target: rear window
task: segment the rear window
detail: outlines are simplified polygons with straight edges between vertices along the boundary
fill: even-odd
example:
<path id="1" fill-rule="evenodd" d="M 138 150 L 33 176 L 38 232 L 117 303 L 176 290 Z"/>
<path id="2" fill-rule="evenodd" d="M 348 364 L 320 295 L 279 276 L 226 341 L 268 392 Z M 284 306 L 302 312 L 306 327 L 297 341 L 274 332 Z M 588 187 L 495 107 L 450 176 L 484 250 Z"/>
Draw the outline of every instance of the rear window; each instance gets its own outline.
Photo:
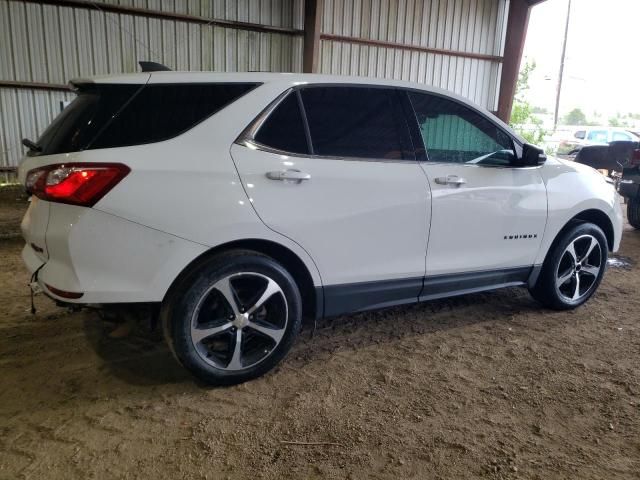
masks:
<path id="1" fill-rule="evenodd" d="M 169 84 L 145 85 L 82 85 L 75 100 L 62 112 L 46 130 L 37 142 L 42 150 L 36 154 L 47 155 L 93 149 L 129 146 L 155 142 L 170 139 L 188 130 L 231 103 L 258 85 L 254 83 L 231 83 L 227 84 Z"/>
<path id="2" fill-rule="evenodd" d="M 141 89 L 142 85 L 87 85 L 81 87 L 76 98 L 57 116 L 37 141 L 42 151 L 36 153 L 31 150 L 30 154 L 46 155 L 84 150 L 100 131 L 137 91 Z"/>

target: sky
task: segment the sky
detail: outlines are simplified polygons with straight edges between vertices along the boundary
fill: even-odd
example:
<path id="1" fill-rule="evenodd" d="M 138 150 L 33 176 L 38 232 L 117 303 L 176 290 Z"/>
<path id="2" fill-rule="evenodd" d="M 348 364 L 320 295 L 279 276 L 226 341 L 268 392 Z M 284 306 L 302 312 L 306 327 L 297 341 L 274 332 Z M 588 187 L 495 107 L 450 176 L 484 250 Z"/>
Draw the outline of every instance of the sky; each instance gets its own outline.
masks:
<path id="1" fill-rule="evenodd" d="M 590 117 L 596 112 L 607 117 L 620 113 L 640 113 L 640 51 L 639 47 L 640 29 L 640 0 L 572 0 L 567 49 L 560 105 L 560 116 L 574 108 L 580 108 Z M 523 60 L 535 60 L 537 67 L 531 76 L 528 98 L 532 104 L 553 111 L 558 77 L 568 0 L 547 0 L 532 9 Z"/>

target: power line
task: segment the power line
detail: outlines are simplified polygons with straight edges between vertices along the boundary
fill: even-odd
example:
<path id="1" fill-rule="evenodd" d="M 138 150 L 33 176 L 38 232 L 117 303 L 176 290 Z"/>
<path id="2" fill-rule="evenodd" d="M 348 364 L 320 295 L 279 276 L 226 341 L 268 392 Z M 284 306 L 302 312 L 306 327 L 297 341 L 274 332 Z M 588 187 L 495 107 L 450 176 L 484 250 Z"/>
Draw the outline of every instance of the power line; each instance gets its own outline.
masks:
<path id="1" fill-rule="evenodd" d="M 559 73 L 555 104 L 554 117 L 554 122 L 553 131 L 555 132 L 557 127 L 558 121 L 559 109 L 561 92 L 562 86 L 567 44 L 569 25 L 571 9 L 571 0 L 568 0 L 568 3 L 566 20 L 561 59 Z"/>

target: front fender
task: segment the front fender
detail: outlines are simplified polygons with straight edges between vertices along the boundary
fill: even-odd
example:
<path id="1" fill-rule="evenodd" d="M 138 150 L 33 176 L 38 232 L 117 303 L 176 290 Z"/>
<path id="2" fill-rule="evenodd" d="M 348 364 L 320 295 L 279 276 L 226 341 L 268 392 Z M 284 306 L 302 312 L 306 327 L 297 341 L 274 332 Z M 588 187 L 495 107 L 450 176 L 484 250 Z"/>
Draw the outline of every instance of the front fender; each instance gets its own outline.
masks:
<path id="1" fill-rule="evenodd" d="M 620 197 L 613 186 L 607 182 L 604 176 L 590 167 L 583 165 L 550 158 L 541 171 L 547 189 L 548 209 L 548 216 L 544 236 L 536 260 L 536 264 L 542 264 L 553 242 L 562 229 L 574 218 L 587 211 L 594 210 L 604 213 L 611 223 L 613 234 L 612 251 L 617 251 L 619 247 L 622 233 L 623 217 L 620 202 Z"/>

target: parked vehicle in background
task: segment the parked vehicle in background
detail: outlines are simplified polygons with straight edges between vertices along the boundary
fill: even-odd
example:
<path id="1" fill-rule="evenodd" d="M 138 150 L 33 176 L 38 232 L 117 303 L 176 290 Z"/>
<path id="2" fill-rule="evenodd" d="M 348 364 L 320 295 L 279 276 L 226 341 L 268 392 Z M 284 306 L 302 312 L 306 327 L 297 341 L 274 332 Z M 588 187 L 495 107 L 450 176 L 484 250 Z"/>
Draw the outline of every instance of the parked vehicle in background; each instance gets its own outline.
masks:
<path id="1" fill-rule="evenodd" d="M 615 141 L 607 145 L 596 145 L 586 146 L 579 150 L 574 161 L 589 166 L 607 174 L 627 203 L 627 217 L 630 224 L 636 229 L 640 229 L 640 143 L 628 141 Z"/>
<path id="2" fill-rule="evenodd" d="M 619 195 L 603 176 L 586 166 L 547 157 L 490 113 L 453 94 L 421 84 L 381 79 L 295 74 L 180 72 L 158 72 L 76 80 L 77 97 L 36 142 L 23 141 L 31 149 L 20 165 L 20 177 L 33 198 L 21 226 L 26 243 L 22 256 L 35 281 L 31 284 L 62 304 L 125 308 L 148 304 L 159 308 L 166 338 L 178 360 L 199 378 L 217 384 L 238 383 L 262 375 L 283 360 L 298 333 L 303 317 L 320 318 L 505 287 L 524 286 L 543 305 L 557 309 L 574 309 L 592 297 L 604 275 L 608 253 L 618 250 L 623 227 Z"/>
<path id="3" fill-rule="evenodd" d="M 628 222 L 636 229 L 640 229 L 640 144 L 636 143 L 635 148 L 632 152 L 623 168 L 622 176 L 619 188 L 620 194 L 625 197 L 627 205 L 627 214 Z"/>
<path id="4" fill-rule="evenodd" d="M 606 145 L 616 141 L 625 141 L 636 142 L 640 141 L 640 137 L 635 133 L 627 129 L 615 127 L 585 127 L 575 131 L 570 138 L 560 142 L 558 149 L 558 153 L 571 155 L 577 153 L 583 146 L 598 145 Z"/>

